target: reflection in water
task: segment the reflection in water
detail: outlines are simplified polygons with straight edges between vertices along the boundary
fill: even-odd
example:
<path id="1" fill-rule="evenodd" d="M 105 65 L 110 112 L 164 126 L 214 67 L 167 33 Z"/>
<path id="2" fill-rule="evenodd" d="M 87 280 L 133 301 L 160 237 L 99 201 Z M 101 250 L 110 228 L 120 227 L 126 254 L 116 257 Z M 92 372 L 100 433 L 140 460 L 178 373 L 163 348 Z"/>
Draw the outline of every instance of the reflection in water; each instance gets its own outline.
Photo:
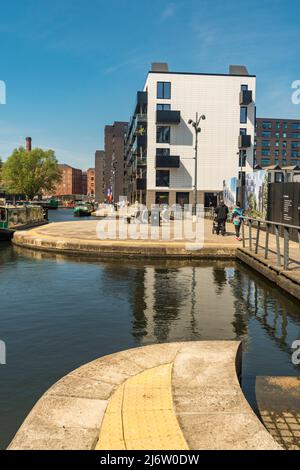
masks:
<path id="1" fill-rule="evenodd" d="M 243 340 L 243 388 L 249 400 L 254 403 L 253 386 L 256 375 L 299 375 L 299 368 L 291 363 L 291 343 L 300 336 L 300 306 L 262 278 L 242 265 L 231 262 L 147 261 L 134 262 L 125 260 L 97 261 L 53 255 L 10 247 L 2 244 L 0 248 L 0 338 L 6 341 L 8 353 L 8 365 L 0 368 L 0 446 L 5 447 L 15 431 L 35 402 L 46 389 L 63 375 L 84 363 L 111 352 L 151 343 L 188 340 Z"/>

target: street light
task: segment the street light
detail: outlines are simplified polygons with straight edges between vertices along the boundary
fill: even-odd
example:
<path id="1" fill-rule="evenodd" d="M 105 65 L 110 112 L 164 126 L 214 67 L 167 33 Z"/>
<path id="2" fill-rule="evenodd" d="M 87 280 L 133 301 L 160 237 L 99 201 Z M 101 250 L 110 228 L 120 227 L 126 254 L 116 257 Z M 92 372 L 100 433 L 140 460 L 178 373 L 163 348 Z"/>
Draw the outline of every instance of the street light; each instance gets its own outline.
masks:
<path id="1" fill-rule="evenodd" d="M 205 120 L 206 119 L 205 115 L 201 115 L 199 116 L 197 111 L 195 121 L 191 119 L 189 119 L 188 124 L 193 126 L 195 133 L 195 170 L 194 181 L 195 179 L 194 186 L 194 194 L 193 211 L 193 215 L 196 216 L 197 210 L 197 170 L 198 164 L 197 166 L 198 148 L 198 135 L 201 131 L 201 129 L 199 126 L 201 120 Z"/>

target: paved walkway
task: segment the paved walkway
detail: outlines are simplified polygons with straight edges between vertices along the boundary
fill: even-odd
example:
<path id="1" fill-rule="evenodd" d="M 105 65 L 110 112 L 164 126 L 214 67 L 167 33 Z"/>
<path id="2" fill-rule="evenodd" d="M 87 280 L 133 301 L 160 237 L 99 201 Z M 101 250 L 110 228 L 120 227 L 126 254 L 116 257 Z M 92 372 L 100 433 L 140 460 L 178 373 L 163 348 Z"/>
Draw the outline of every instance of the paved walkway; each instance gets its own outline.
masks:
<path id="1" fill-rule="evenodd" d="M 42 397 L 28 416 L 8 448 L 15 450 L 26 449 L 130 450 L 243 449 L 281 449 L 256 416 L 243 395 L 238 379 L 241 368 L 241 346 L 239 342 L 229 341 L 204 341 L 161 344 L 132 349 L 101 358 L 78 369 L 63 378 Z"/>
<path id="2" fill-rule="evenodd" d="M 261 417 L 267 429 L 277 442 L 284 448 L 288 450 L 300 450 L 300 377 L 258 377 L 256 381 L 256 390 L 257 402 Z"/>

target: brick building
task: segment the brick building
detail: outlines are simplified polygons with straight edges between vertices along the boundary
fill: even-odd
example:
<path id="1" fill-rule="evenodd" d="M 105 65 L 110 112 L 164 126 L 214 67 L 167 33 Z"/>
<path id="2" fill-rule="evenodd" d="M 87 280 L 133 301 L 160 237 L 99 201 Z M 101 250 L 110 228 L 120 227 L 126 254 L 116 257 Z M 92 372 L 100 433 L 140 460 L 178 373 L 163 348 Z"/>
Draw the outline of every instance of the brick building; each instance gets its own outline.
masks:
<path id="1" fill-rule="evenodd" d="M 97 150 L 95 153 L 95 198 L 97 202 L 103 202 L 105 199 L 104 172 L 105 156 L 105 154 L 103 150 Z"/>
<path id="2" fill-rule="evenodd" d="M 278 165 L 282 167 L 287 166 L 295 166 L 300 164 L 300 120 L 288 119 L 262 118 L 257 118 L 256 120 L 254 158 L 255 164 L 264 167 L 272 165 Z"/>
<path id="3" fill-rule="evenodd" d="M 120 196 L 124 195 L 124 172 L 125 168 L 124 155 L 124 141 L 128 123 L 117 121 L 112 125 L 105 126 L 105 136 L 104 140 L 105 144 L 104 173 L 104 186 L 105 196 L 108 197 L 111 195 L 114 201 L 118 202 Z"/>
<path id="4" fill-rule="evenodd" d="M 95 196 L 95 168 L 89 168 L 87 171 L 87 195 L 90 197 L 94 198 Z"/>
<path id="5" fill-rule="evenodd" d="M 78 195 L 82 195 L 82 170 L 74 168 L 66 164 L 59 164 L 59 168 L 61 172 L 61 177 L 62 175 L 61 181 L 57 183 L 55 191 L 55 196 Z"/>

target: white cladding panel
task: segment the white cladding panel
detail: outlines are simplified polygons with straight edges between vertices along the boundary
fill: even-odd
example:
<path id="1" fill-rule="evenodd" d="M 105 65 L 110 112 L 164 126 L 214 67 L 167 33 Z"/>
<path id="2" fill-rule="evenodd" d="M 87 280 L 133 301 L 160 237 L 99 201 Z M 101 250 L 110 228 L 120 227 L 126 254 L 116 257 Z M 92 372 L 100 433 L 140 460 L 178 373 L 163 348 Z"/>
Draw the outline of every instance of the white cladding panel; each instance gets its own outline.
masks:
<path id="1" fill-rule="evenodd" d="M 239 168 L 238 161 L 238 138 L 241 128 L 246 128 L 251 137 L 252 146 L 247 151 L 247 170 L 252 166 L 253 156 L 256 77 L 241 76 L 201 75 L 183 74 L 149 73 L 146 82 L 144 90 L 148 90 L 148 136 L 147 159 L 147 190 L 161 189 L 156 187 L 155 174 L 156 174 L 155 163 L 156 147 L 163 147 L 170 148 L 170 155 L 180 155 L 180 169 L 170 169 L 170 190 L 192 190 L 194 183 L 194 134 L 193 129 L 188 123 L 188 119 L 195 119 L 196 112 L 206 115 L 206 120 L 201 122 L 202 131 L 199 135 L 198 156 L 198 190 L 213 191 L 222 189 L 224 180 L 238 175 Z M 171 144 L 162 144 L 156 143 L 156 103 L 171 103 L 171 110 L 179 110 L 181 114 L 181 121 L 179 125 L 171 126 Z M 242 84 L 248 85 L 248 89 L 253 92 L 253 101 L 248 107 L 248 119 L 247 124 L 240 124 L 240 110 L 239 97 Z M 165 100 L 157 99 L 157 81 L 171 82 L 171 100 Z M 165 191 L 169 188 L 160 188 Z"/>

